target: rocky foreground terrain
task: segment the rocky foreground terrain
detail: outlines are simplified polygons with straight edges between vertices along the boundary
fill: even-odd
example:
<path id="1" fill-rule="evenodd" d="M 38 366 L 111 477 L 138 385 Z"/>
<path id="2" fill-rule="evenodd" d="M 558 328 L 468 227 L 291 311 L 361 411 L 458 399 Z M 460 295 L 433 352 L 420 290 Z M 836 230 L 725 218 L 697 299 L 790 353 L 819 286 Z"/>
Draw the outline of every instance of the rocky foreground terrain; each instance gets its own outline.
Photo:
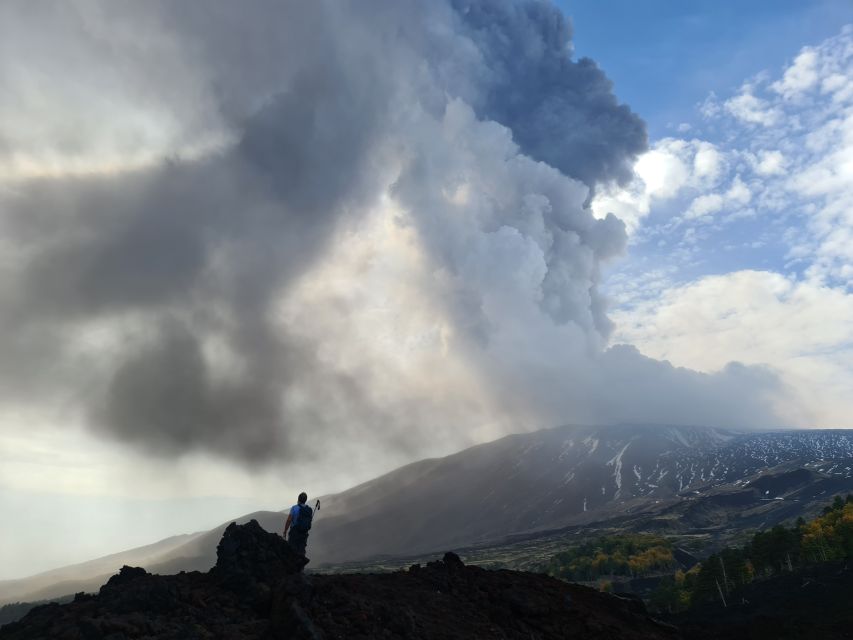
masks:
<path id="1" fill-rule="evenodd" d="M 37 607 L 21 620 L 0 628 L 2 640 L 55 638 L 73 640 L 149 638 L 199 639 L 204 638 L 463 638 L 618 638 L 646 640 L 680 637 L 674 628 L 651 619 L 640 601 L 596 592 L 586 587 L 564 583 L 545 576 L 513 571 L 490 571 L 465 565 L 451 552 L 442 560 L 387 574 L 304 575 L 302 561 L 279 536 L 266 532 L 255 520 L 243 525 L 230 524 L 218 545 L 216 566 L 207 573 L 193 572 L 155 576 L 139 568 L 124 567 L 103 586 L 97 595 L 80 594 L 66 605 L 51 604 Z"/>

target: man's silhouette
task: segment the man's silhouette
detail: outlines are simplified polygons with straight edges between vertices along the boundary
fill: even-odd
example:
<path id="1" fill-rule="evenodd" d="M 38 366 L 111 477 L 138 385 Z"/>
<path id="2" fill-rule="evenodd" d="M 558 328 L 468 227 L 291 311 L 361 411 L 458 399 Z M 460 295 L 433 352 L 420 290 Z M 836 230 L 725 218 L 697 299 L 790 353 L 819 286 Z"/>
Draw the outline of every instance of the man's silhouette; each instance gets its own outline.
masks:
<path id="1" fill-rule="evenodd" d="M 308 533 L 311 527 L 313 516 L 313 510 L 306 504 L 307 500 L 307 494 L 303 492 L 299 494 L 297 503 L 291 508 L 285 524 L 283 535 L 288 541 L 292 548 L 299 554 L 304 557 L 307 543 Z"/>

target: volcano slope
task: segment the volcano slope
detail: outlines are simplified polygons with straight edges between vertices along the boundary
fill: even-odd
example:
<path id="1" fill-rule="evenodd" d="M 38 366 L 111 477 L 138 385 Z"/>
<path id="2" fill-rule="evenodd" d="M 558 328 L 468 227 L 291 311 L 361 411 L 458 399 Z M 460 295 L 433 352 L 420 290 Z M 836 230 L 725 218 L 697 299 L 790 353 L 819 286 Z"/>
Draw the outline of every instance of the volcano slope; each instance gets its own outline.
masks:
<path id="1" fill-rule="evenodd" d="M 455 554 L 447 553 L 443 560 L 388 574 L 303 575 L 303 563 L 282 538 L 265 531 L 255 520 L 244 525 L 230 524 L 218 545 L 216 566 L 207 573 L 193 572 L 155 576 L 140 568 L 124 567 L 94 595 L 79 594 L 71 604 L 38 606 L 19 621 L 0 628 L 0 640 L 42 639 L 221 638 L 466 638 L 617 638 L 647 640 L 679 637 L 676 630 L 647 616 L 642 603 L 534 574 L 511 571 L 490 571 L 464 565 Z"/>

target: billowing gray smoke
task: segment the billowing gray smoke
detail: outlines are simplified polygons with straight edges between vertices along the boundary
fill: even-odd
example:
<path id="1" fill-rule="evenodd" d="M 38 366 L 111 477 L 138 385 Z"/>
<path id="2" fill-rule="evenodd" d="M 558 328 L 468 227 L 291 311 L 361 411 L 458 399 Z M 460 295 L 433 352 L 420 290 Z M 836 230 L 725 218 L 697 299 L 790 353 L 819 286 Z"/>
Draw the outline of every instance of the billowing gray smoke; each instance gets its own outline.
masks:
<path id="1" fill-rule="evenodd" d="M 611 180 L 625 181 L 631 176 L 633 160 L 646 146 L 645 128 L 641 120 L 625 105 L 618 104 L 611 83 L 593 61 L 587 58 L 571 61 L 571 27 L 549 2 L 485 2 L 466 0 L 456 0 L 452 3 L 464 26 L 464 32 L 476 45 L 485 67 L 484 72 L 471 74 L 479 90 L 472 101 L 480 117 L 497 121 L 512 130 L 514 139 L 525 154 L 543 161 L 593 188 L 596 183 Z"/>
<path id="2" fill-rule="evenodd" d="M 0 264 L 0 401 L 7 407 L 37 407 L 65 417 L 71 410 L 95 430 L 170 456 L 199 449 L 253 462 L 319 455 L 324 446 L 416 454 L 432 439 L 455 445 L 517 429 L 569 421 L 657 421 L 729 424 L 771 422 L 765 398 L 778 384 L 768 372 L 734 367 L 714 376 L 674 369 L 625 347 L 605 350 L 611 326 L 598 288 L 600 265 L 625 250 L 625 226 L 613 216 L 597 221 L 585 205 L 595 185 L 624 180 L 646 141 L 642 121 L 612 95 L 610 82 L 591 60 L 571 60 L 570 28 L 556 7 L 539 0 L 406 0 L 256 2 L 247 3 L 5 3 L 0 40 L 26 55 L 2 56 L 0 115 L 45 106 L 41 94 L 60 98 L 52 128 L 0 128 L 0 158 L 8 173 L 0 199 L 4 259 Z M 116 167 L 114 157 L 151 147 L 179 155 Z M 70 165 L 55 171 L 41 167 L 56 155 Z M 95 170 L 72 170 L 78 157 L 93 159 Z M 33 82 L 54 83 L 34 94 Z"/>

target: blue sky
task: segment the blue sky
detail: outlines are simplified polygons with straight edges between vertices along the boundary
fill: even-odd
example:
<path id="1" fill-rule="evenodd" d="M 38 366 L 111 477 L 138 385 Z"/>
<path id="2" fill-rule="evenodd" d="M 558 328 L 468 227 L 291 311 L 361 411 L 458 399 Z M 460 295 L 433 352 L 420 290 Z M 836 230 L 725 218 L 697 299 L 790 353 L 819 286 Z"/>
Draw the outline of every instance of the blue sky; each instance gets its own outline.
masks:
<path id="1" fill-rule="evenodd" d="M 779 75 L 805 45 L 815 45 L 837 34 L 843 25 L 853 23 L 853 2 L 838 0 L 803 2 L 792 0 L 744 2 L 674 2 L 665 0 L 596 2 L 559 0 L 558 4 L 573 22 L 575 55 L 592 57 L 614 82 L 616 94 L 646 121 L 651 144 L 668 137 L 683 138 L 698 137 L 717 145 L 744 132 L 701 118 L 700 107 L 710 94 L 731 95 L 748 79 L 762 73 Z M 780 240 L 786 218 L 799 215 L 795 205 L 773 220 L 746 218 L 731 224 L 700 260 L 682 263 L 678 276 L 686 281 L 706 273 L 724 273 L 739 267 L 803 273 L 807 265 L 804 261 L 793 262 L 786 258 L 787 245 Z M 657 266 L 667 257 L 676 235 L 657 232 L 652 243 L 637 239 L 631 250 L 630 263 Z M 684 203 L 668 200 L 657 203 L 643 224 L 647 230 L 670 220 Z M 689 133 L 679 131 L 679 125 L 689 128 Z"/>
<path id="2" fill-rule="evenodd" d="M 844 399 L 853 384 L 853 324 L 851 246 L 853 222 L 853 114 L 851 98 L 853 47 L 853 2 L 717 2 L 577 3 L 563 5 L 574 19 L 576 54 L 594 57 L 614 80 L 616 93 L 648 122 L 651 151 L 637 163 L 638 175 L 629 187 L 600 194 L 593 205 L 601 215 L 612 209 L 631 225 L 631 243 L 625 259 L 612 265 L 606 283 L 617 323 L 616 340 L 632 343 L 648 355 L 709 372 L 731 360 L 770 367 L 788 382 L 788 398 L 809 398 L 798 420 L 816 426 L 849 426 L 851 407 Z M 792 422 L 798 410 L 786 408 Z"/>
<path id="3" fill-rule="evenodd" d="M 803 45 L 818 42 L 837 33 L 841 25 L 853 22 L 853 3 L 845 0 L 762 0 L 748 1 L 726 0 L 700 0 L 681 2 L 674 0 L 611 0 L 604 2 L 593 0 L 560 0 L 560 5 L 573 22 L 576 55 L 595 59 L 614 82 L 616 93 L 647 121 L 651 138 L 656 139 L 671 133 L 670 125 L 694 119 L 696 104 L 704 100 L 709 92 L 724 93 L 738 86 L 745 78 L 765 69 L 778 69 L 795 55 Z"/>

